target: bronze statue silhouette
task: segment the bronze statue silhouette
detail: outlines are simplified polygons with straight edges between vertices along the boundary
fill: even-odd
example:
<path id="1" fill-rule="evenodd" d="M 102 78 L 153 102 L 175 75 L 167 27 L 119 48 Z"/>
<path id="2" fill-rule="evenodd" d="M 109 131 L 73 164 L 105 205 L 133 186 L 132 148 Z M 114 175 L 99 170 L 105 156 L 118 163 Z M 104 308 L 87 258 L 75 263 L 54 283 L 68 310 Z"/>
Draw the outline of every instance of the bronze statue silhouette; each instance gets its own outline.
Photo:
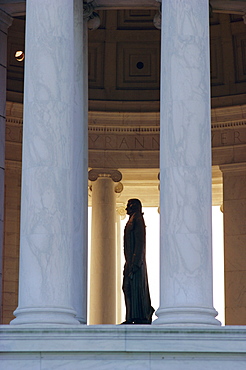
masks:
<path id="1" fill-rule="evenodd" d="M 126 209 L 129 219 L 125 227 L 124 236 L 124 248 L 125 262 L 123 276 L 123 284 L 122 288 L 124 293 L 126 308 L 126 321 L 121 324 L 151 324 L 154 310 L 151 304 L 148 282 L 146 259 L 146 237 L 145 224 L 142 211 L 142 205 L 139 199 L 129 199 Z"/>

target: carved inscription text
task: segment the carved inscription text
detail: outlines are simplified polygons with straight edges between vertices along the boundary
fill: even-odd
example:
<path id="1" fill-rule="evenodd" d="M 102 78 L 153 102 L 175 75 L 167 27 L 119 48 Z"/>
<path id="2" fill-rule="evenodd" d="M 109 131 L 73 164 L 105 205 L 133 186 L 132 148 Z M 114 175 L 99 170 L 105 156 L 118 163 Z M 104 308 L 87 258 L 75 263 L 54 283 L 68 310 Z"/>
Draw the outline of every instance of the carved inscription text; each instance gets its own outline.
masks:
<path id="1" fill-rule="evenodd" d="M 144 150 L 159 150 L 160 146 L 160 140 L 158 134 L 143 135 L 115 135 L 111 134 L 107 135 L 99 134 L 89 134 L 89 149 L 114 150 L 135 150 L 139 151 Z"/>
<path id="2" fill-rule="evenodd" d="M 246 130 L 245 128 L 243 129 L 236 129 L 220 130 L 216 130 L 212 131 L 212 147 L 231 146 L 235 145 L 246 144 Z"/>

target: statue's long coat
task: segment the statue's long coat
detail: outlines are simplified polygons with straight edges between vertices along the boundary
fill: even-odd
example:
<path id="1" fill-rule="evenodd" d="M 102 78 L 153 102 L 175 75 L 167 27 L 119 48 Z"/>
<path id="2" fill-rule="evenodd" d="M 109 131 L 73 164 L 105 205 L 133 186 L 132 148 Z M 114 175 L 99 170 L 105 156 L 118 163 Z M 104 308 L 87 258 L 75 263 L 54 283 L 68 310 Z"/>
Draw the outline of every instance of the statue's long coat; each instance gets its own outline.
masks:
<path id="1" fill-rule="evenodd" d="M 129 219 L 126 225 L 124 235 L 124 253 L 126 262 L 125 262 L 123 278 L 123 290 L 125 295 L 126 305 L 126 321 L 134 321 L 134 319 L 138 319 L 147 321 L 151 324 L 151 318 L 154 310 L 151 305 L 148 282 L 146 260 L 146 238 L 145 225 L 142 213 L 136 211 Z"/>

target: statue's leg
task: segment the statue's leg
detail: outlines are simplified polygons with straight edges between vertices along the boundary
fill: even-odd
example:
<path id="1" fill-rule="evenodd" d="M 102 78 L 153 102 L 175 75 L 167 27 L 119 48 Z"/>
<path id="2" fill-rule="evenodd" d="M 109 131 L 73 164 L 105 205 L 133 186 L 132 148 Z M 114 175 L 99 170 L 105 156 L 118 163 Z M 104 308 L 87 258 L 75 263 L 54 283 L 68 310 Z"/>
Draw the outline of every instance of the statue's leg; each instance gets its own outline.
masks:
<path id="1" fill-rule="evenodd" d="M 130 324 L 132 323 L 131 312 L 131 292 L 130 281 L 129 277 L 125 277 L 124 275 L 123 281 L 123 285 L 122 287 L 124 295 L 126 308 L 126 322 L 125 320 L 124 324 Z"/>

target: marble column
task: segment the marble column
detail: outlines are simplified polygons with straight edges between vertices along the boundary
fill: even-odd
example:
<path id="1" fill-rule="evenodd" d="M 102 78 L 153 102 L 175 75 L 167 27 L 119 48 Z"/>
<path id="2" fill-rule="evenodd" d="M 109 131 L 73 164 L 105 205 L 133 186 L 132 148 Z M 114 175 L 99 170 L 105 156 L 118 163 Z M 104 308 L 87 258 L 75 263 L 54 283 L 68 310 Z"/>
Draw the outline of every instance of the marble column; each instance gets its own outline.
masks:
<path id="1" fill-rule="evenodd" d="M 116 200 L 115 183 L 120 181 L 122 176 L 120 172 L 116 170 L 107 171 L 104 169 L 100 170 L 89 170 L 89 178 L 92 182 L 92 221 L 91 244 L 90 295 L 90 324 L 116 324 L 117 300 L 117 292 L 116 288 L 117 278 L 117 265 L 116 242 Z"/>
<path id="2" fill-rule="evenodd" d="M 6 107 L 6 87 L 7 65 L 7 36 L 8 28 L 12 23 L 12 18 L 4 12 L 0 10 L 0 301 L 2 300 L 2 266 L 3 244 L 4 222 L 4 182 L 5 160 L 5 129 L 6 115 L 5 111 Z M 1 301 L 0 303 L 0 307 L 2 308 Z"/>
<path id="3" fill-rule="evenodd" d="M 85 269 L 87 264 L 85 248 L 86 237 L 81 234 L 87 232 L 87 224 L 85 220 L 87 205 L 87 154 L 86 113 L 87 104 L 85 91 L 83 86 L 85 70 L 83 63 L 83 3 L 79 0 L 46 0 L 40 1 L 28 0 L 26 11 L 25 73 L 22 176 L 21 223 L 19 294 L 19 305 L 14 313 L 16 317 L 10 324 L 78 324 L 85 321 L 86 293 Z M 74 294 L 80 295 L 79 299 L 74 299 Z"/>
<path id="4" fill-rule="evenodd" d="M 212 287 L 211 206 L 211 175 L 210 100 L 209 45 L 209 13 L 207 0 L 190 0 L 178 1 L 162 1 L 161 84 L 161 96 L 160 171 L 160 249 L 160 306 L 157 312 L 158 319 L 153 323 L 161 325 L 217 325 L 221 324 L 214 317 L 218 314 L 213 307 Z"/>
<path id="5" fill-rule="evenodd" d="M 220 166 L 223 174 L 223 204 L 224 226 L 224 241 L 225 271 L 225 325 L 246 325 L 246 297 L 245 293 L 246 289 L 246 227 L 245 229 L 246 221 L 246 163 L 238 163 Z"/>
<path id="6" fill-rule="evenodd" d="M 116 323 L 118 324 L 124 321 L 124 317 L 122 315 L 122 301 L 124 301 L 123 291 L 122 290 L 123 272 L 123 268 L 124 264 L 123 259 L 123 242 L 121 226 L 121 220 L 124 220 L 126 217 L 126 204 L 125 206 L 121 206 L 117 208 L 116 216 L 117 230 L 116 234 L 117 234 L 116 238 L 117 240 L 116 244 L 117 252 L 116 260 L 117 272 L 116 284 L 117 300 L 117 304 Z"/>
<path id="7" fill-rule="evenodd" d="M 74 50 L 74 78 L 74 118 L 73 122 L 74 126 L 73 147 L 73 243 L 73 287 L 72 294 L 73 306 L 77 313 L 76 317 L 82 325 L 87 323 L 87 293 L 88 237 L 88 64 L 88 35 L 87 18 L 83 17 L 83 6 L 82 1 L 74 1 L 75 8 L 74 21 L 74 44 L 78 46 Z"/>

